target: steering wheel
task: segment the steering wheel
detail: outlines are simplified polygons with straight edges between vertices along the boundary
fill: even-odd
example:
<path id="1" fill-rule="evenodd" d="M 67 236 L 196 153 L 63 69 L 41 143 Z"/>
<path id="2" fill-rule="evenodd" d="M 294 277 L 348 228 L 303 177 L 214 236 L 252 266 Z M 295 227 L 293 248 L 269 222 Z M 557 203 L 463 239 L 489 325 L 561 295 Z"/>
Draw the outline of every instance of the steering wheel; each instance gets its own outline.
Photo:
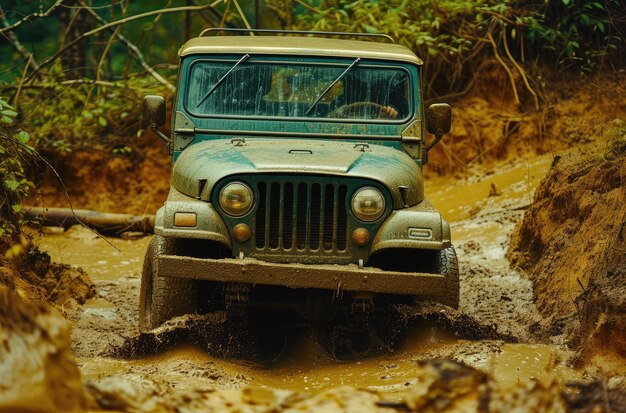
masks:
<path id="1" fill-rule="evenodd" d="M 381 118 L 392 119 L 397 117 L 397 111 L 391 107 L 368 101 L 363 101 L 344 105 L 338 108 L 329 114 L 329 117 L 346 118 L 372 119 Z"/>

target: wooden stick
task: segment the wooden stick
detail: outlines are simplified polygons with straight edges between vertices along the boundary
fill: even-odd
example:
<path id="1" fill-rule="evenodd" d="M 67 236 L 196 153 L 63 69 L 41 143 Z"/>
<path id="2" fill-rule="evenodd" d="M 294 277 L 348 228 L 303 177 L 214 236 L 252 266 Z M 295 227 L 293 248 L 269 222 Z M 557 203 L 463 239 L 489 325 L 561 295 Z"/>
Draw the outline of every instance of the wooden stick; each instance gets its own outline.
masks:
<path id="1" fill-rule="evenodd" d="M 510 52 L 508 47 L 508 43 L 506 39 L 506 33 L 504 29 L 502 32 L 502 38 L 504 46 L 505 51 L 509 59 L 513 64 L 516 68 L 520 74 L 526 87 L 526 88 L 533 97 L 534 101 L 535 110 L 539 110 L 539 103 L 537 95 L 534 90 L 530 86 L 527 77 L 524 70 L 522 68 L 515 60 L 512 56 Z"/>
<path id="2" fill-rule="evenodd" d="M 499 54 L 497 50 L 497 46 L 491 34 L 491 32 L 487 32 L 487 36 L 493 48 L 494 56 L 504 69 L 507 73 L 513 90 L 515 104 L 519 106 L 520 102 L 513 75 L 510 69 L 502 59 Z"/>
<path id="3" fill-rule="evenodd" d="M 32 66 L 33 70 L 38 70 L 38 65 L 34 58 L 33 54 L 23 46 L 15 34 L 11 31 L 4 33 L 4 30 L 0 30 L 0 34 L 2 34 L 15 48 L 27 61 L 26 67 Z M 6 18 L 6 14 L 0 4 L 0 20 L 5 29 L 11 26 Z"/>
<path id="4" fill-rule="evenodd" d="M 137 216 L 128 214 L 112 213 L 106 213 L 84 209 L 54 208 L 32 207 L 25 206 L 25 216 L 30 219 L 40 219 L 44 225 L 51 226 L 59 226 L 65 228 L 83 223 L 104 233 L 111 233 L 118 234 L 129 231 L 138 232 L 151 233 L 154 231 L 155 219 L 155 215 L 147 215 Z"/>
<path id="5" fill-rule="evenodd" d="M 247 29 L 251 30 L 252 28 L 239 4 L 237 0 L 232 0 L 245 25 Z M 254 36 L 254 33 L 250 32 L 251 35 Z"/>

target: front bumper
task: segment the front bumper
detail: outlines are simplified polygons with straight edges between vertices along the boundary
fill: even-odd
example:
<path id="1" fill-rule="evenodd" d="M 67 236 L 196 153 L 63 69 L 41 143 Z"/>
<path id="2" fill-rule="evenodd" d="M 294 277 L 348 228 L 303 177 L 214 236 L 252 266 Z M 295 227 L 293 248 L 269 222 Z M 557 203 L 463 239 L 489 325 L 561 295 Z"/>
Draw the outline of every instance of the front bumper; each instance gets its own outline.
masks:
<path id="1" fill-rule="evenodd" d="M 283 286 L 293 288 L 311 288 L 341 291 L 355 291 L 407 295 L 442 295 L 445 291 L 445 276 L 438 274 L 385 271 L 374 268 L 359 268 L 355 265 L 311 265 L 271 263 L 250 258 L 240 259 L 206 259 L 169 255 L 162 255 L 157 258 L 157 272 L 159 276 L 185 278 L 210 281 L 244 283 Z"/>

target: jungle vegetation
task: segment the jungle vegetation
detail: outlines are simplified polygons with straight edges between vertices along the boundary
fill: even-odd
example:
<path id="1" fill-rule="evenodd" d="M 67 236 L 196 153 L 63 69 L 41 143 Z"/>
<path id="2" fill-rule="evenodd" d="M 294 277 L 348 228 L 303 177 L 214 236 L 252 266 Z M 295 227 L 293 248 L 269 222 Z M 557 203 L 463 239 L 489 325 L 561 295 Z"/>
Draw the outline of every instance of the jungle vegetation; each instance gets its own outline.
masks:
<path id="1" fill-rule="evenodd" d="M 1 0 L 0 8 L 0 108 L 0 233 L 5 245 L 16 242 L 22 221 L 22 200 L 34 186 L 25 173 L 27 165 L 42 164 L 40 153 L 50 157 L 82 148 L 97 148 L 116 155 L 133 157 L 136 150 L 128 138 L 140 133 L 139 114 L 141 97 L 148 93 L 171 95 L 174 90 L 178 47 L 206 27 L 265 28 L 380 33 L 388 34 L 417 53 L 424 61 L 425 93 L 428 101 L 461 97 L 471 89 L 485 64 L 495 62 L 509 80 L 511 99 L 524 110 L 538 110 L 543 104 L 544 79 L 550 73 L 564 73 L 583 79 L 599 73 L 623 70 L 625 59 L 626 10 L 620 0 L 256 0 L 163 0 L 151 2 L 132 0 Z"/>

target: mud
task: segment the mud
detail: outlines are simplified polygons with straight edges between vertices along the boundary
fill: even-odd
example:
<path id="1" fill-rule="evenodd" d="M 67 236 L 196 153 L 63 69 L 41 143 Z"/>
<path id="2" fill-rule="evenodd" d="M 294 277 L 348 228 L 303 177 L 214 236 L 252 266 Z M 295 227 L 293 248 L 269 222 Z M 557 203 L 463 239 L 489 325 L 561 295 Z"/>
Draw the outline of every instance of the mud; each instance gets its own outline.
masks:
<path id="1" fill-rule="evenodd" d="M 428 175 L 468 174 L 475 165 L 488 165 L 509 160 L 515 162 L 525 157 L 549 154 L 553 156 L 570 148 L 581 146 L 597 140 L 609 123 L 615 119 L 626 119 L 625 86 L 626 72 L 618 72 L 612 77 L 586 79 L 563 77 L 558 72 L 548 83 L 551 88 L 544 90 L 536 84 L 542 103 L 540 110 L 533 110 L 532 102 L 524 102 L 519 106 L 514 104 L 508 78 L 496 61 L 485 61 L 476 75 L 477 81 L 469 93 L 456 101 L 450 101 L 453 108 L 452 132 L 429 153 L 430 162 L 425 170 Z"/>
<path id="2" fill-rule="evenodd" d="M 313 330 L 297 327 L 285 333 L 285 342 L 278 341 L 273 354 L 261 361 L 238 360 L 238 348 L 233 344 L 251 343 L 226 334 L 221 314 L 181 317 L 146 335 L 137 331 L 139 283 L 142 255 L 150 239 L 111 240 L 121 252 L 115 251 L 103 241 L 77 228 L 64 235 L 48 235 L 41 239 L 41 247 L 62 263 L 82 266 L 95 282 L 97 297 L 67 315 L 74 323 L 73 346 L 82 374 L 102 406 L 144 400 L 169 406 L 189 396 L 188 406 L 202 406 L 219 401 L 245 398 L 243 389 L 251 385 L 284 390 L 292 394 L 307 393 L 309 402 L 335 398 L 337 393 L 366 398 L 369 407 L 380 401 L 401 403 L 408 387 L 419 384 L 420 360 L 446 359 L 461 363 L 477 371 L 470 374 L 487 375 L 494 386 L 511 389 L 538 386 L 543 396 L 562 391 L 554 382 L 562 383 L 583 379 L 585 372 L 572 369 L 567 364 L 575 354 L 562 344 L 541 340 L 530 328 L 543 319 L 534 304 L 532 282 L 510 266 L 505 256 L 510 235 L 521 218 L 542 176 L 550 167 L 551 157 L 544 157 L 502 166 L 496 171 L 477 172 L 462 183 L 452 179 L 434 181 L 428 189 L 431 201 L 440 206 L 444 216 L 451 221 L 460 262 L 462 284 L 460 312 L 432 306 L 404 312 L 409 332 L 390 353 L 348 361 L 338 361 L 322 346 Z M 331 390 L 342 386 L 360 387 L 368 390 Z M 498 189 L 492 197 L 492 183 Z"/>
<path id="3" fill-rule="evenodd" d="M 83 269 L 52 262 L 48 254 L 35 247 L 28 246 L 21 255 L 11 260 L 0 260 L 0 286 L 4 286 L 18 293 L 21 297 L 30 301 L 37 301 L 48 302 L 60 308 L 74 308 L 85 303 L 89 299 L 95 296 L 96 292 L 93 284 Z"/>
<path id="4" fill-rule="evenodd" d="M 418 384 L 408 386 L 394 399 L 390 399 L 381 392 L 373 389 L 344 386 L 323 390 L 314 394 L 295 391 L 253 386 L 238 389 L 193 391 L 161 394 L 163 390 L 159 383 L 147 381 L 140 382 L 136 378 L 127 376 L 116 380 L 104 379 L 90 385 L 90 391 L 100 406 L 124 411 L 244 412 L 265 412 L 269 411 L 302 412 L 322 411 L 327 412 L 395 412 L 399 411 L 416 412 L 486 412 L 529 411 L 566 412 L 571 401 L 556 382 L 543 383 L 534 382 L 503 388 L 486 374 L 476 369 L 448 360 L 418 362 L 412 371 Z M 590 408 L 596 408 L 604 403 L 618 411 L 611 403 L 619 400 L 601 399 Z M 584 398 L 580 397 L 575 401 L 588 410 L 590 405 L 582 402 Z"/>
<path id="5" fill-rule="evenodd" d="M 618 121 L 612 124 L 613 139 L 597 147 L 563 157 L 553 166 L 535 194 L 534 201 L 514 235 L 509 253 L 512 262 L 527 270 L 533 282 L 537 305 L 545 318 L 540 325 L 546 336 L 564 335 L 569 344 L 578 351 L 575 361 L 579 364 L 595 359 L 594 364 L 612 365 L 612 374 L 626 374 L 626 356 L 626 131 L 626 123 Z"/>
<path id="6" fill-rule="evenodd" d="M 44 303 L 27 302 L 6 287 L 0 285 L 0 361 L 0 411 L 49 412 L 74 412 L 83 411 L 86 406 L 86 396 L 80 374 L 70 347 L 70 324 L 56 311 Z"/>
<path id="7" fill-rule="evenodd" d="M 154 214 L 166 198 L 168 193 L 171 171 L 171 159 L 167 154 L 164 146 L 157 144 L 158 138 L 150 132 L 139 138 L 132 136 L 122 139 L 134 149 L 129 155 L 115 155 L 101 148 L 77 149 L 69 153 L 44 153 L 43 156 L 51 162 L 63 180 L 62 182 L 49 170 L 44 170 L 40 179 L 41 192 L 37 200 L 33 199 L 30 203 L 45 206 L 69 207 L 68 194 L 74 207 L 106 212 L 113 212 L 133 214 Z"/>

